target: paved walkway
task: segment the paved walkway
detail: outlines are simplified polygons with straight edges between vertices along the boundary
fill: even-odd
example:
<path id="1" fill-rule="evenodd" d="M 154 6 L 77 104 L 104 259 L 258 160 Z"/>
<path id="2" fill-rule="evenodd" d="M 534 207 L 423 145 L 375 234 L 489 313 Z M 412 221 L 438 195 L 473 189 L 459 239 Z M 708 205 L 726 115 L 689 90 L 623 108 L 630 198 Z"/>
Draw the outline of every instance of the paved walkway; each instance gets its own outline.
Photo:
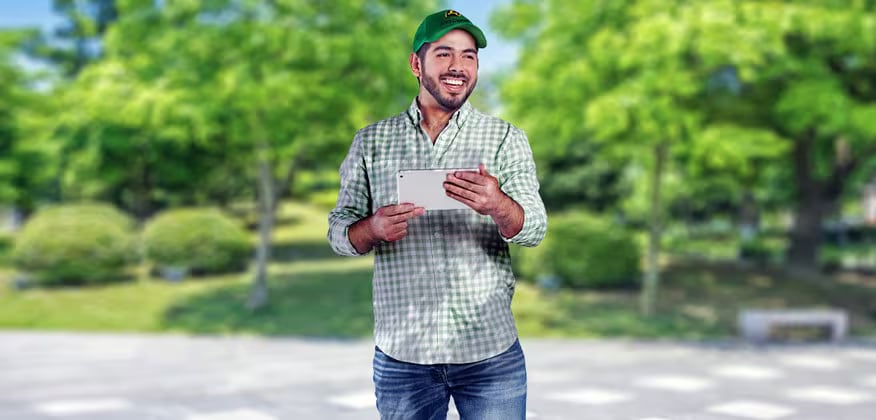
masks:
<path id="1" fill-rule="evenodd" d="M 371 380 L 372 345 L 369 341 L 164 336 L 0 332 L 0 420 L 66 419 L 71 420 L 164 420 L 376 419 Z M 761 348 L 733 344 L 717 345 L 614 341 L 522 340 L 529 370 L 529 419 L 644 420 L 731 420 L 736 419 L 871 420 L 876 418 L 876 345 L 806 346 L 780 346 Z M 448 418 L 459 418 L 452 408 Z"/>

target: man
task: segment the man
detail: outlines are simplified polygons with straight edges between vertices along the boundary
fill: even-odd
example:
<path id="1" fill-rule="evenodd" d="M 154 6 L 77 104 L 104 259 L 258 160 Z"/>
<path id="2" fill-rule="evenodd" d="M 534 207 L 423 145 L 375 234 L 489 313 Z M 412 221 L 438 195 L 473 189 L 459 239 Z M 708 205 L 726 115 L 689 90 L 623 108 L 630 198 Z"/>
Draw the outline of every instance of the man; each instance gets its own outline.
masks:
<path id="1" fill-rule="evenodd" d="M 375 252 L 373 296 L 375 327 L 374 379 L 378 409 L 382 419 L 423 419 L 446 418 L 450 396 L 463 419 L 521 419 L 525 418 L 526 376 L 524 360 L 510 306 L 515 284 L 510 262 L 508 242 L 533 247 L 543 239 L 546 229 L 546 213 L 540 196 L 532 154 L 524 132 L 504 121 L 478 112 L 466 101 L 477 83 L 478 49 L 487 46 L 483 32 L 457 11 L 445 10 L 426 17 L 416 32 L 409 60 L 412 72 L 419 82 L 419 92 L 407 111 L 359 130 L 340 169 L 341 185 L 337 206 L 330 212 L 328 238 L 336 254 L 352 256 Z M 396 173 L 403 169 L 465 168 L 478 167 L 478 171 L 450 173 L 443 185 L 447 195 L 467 205 L 471 210 L 428 211 L 409 203 L 397 203 Z"/>

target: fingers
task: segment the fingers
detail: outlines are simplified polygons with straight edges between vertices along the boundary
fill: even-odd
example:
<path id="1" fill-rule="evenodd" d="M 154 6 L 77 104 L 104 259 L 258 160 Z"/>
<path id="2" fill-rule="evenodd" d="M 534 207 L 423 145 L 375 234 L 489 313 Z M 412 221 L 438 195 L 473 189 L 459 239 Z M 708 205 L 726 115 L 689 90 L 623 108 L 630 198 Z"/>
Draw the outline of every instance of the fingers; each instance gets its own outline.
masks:
<path id="1" fill-rule="evenodd" d="M 486 178 L 478 172 L 463 171 L 459 171 L 448 175 L 446 179 L 451 182 L 463 181 L 467 182 L 471 184 L 480 185 L 484 185 L 488 182 Z"/>
<path id="2" fill-rule="evenodd" d="M 384 218 L 392 224 L 399 223 L 425 214 L 425 208 L 421 207 L 416 207 L 415 205 L 408 203 L 397 205 L 391 205 L 380 208 L 377 213 L 381 218 Z"/>
<path id="3" fill-rule="evenodd" d="M 448 175 L 447 179 L 450 181 L 458 179 L 463 180 L 478 185 L 486 185 L 492 182 L 496 179 L 487 170 L 485 164 L 480 163 L 477 172 L 469 171 L 458 171 Z"/>
<path id="4" fill-rule="evenodd" d="M 471 184 L 466 183 L 470 186 L 461 186 L 457 184 L 450 182 L 445 182 L 444 187 L 447 195 L 458 200 L 463 199 L 467 201 L 473 201 L 480 195 L 472 189 Z"/>
<path id="5" fill-rule="evenodd" d="M 403 239 L 407 234 L 407 229 L 406 224 L 402 228 L 395 230 L 391 232 L 387 233 L 385 240 L 388 242 L 394 242 Z"/>
<path id="6" fill-rule="evenodd" d="M 408 220 L 425 214 L 425 209 L 409 203 L 404 203 L 399 205 L 390 205 L 379 208 L 375 214 L 374 225 L 373 225 L 379 239 L 384 241 L 393 242 L 404 238 L 407 234 Z"/>
<path id="7" fill-rule="evenodd" d="M 397 224 L 405 222 L 408 220 L 421 215 L 425 212 L 423 211 L 417 210 L 386 217 L 387 221 L 392 224 Z"/>
<path id="8" fill-rule="evenodd" d="M 378 213 L 382 213 L 383 216 L 392 217 L 392 216 L 403 215 L 413 212 L 422 214 L 425 209 L 421 207 L 417 207 L 413 204 L 409 203 L 403 203 L 396 205 L 390 205 L 382 207 L 378 210 Z"/>
<path id="9" fill-rule="evenodd" d="M 460 177 L 456 177 L 452 175 L 449 175 L 443 185 L 445 189 L 453 187 L 466 190 L 475 191 L 482 188 L 484 185 L 476 183 Z"/>

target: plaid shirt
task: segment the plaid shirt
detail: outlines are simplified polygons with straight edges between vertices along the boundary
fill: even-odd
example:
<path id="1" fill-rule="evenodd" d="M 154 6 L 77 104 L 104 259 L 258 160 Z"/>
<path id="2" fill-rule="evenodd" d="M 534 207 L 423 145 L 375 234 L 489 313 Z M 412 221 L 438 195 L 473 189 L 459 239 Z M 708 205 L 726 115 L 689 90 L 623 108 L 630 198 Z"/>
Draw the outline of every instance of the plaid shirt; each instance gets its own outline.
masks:
<path id="1" fill-rule="evenodd" d="M 396 173 L 400 170 L 475 167 L 481 162 L 498 179 L 501 189 L 524 209 L 523 229 L 512 238 L 503 238 L 493 220 L 472 210 L 428 211 L 425 215 L 409 220 L 407 236 L 397 242 L 376 244 L 373 283 L 374 332 L 376 345 L 389 356 L 399 360 L 418 364 L 463 363 L 478 361 L 497 355 L 511 346 L 518 335 L 510 307 L 515 285 L 510 262 L 508 242 L 535 247 L 546 233 L 546 212 L 540 196 L 535 166 L 526 136 L 521 130 L 500 119 L 479 112 L 466 102 L 453 116 L 434 144 L 420 126 L 422 116 L 415 99 L 407 111 L 364 128 L 358 132 L 340 169 L 341 183 L 337 205 L 329 214 L 328 240 L 336 253 L 348 256 L 360 255 L 350 243 L 347 230 L 351 224 L 376 212 L 378 208 L 397 203 Z"/>

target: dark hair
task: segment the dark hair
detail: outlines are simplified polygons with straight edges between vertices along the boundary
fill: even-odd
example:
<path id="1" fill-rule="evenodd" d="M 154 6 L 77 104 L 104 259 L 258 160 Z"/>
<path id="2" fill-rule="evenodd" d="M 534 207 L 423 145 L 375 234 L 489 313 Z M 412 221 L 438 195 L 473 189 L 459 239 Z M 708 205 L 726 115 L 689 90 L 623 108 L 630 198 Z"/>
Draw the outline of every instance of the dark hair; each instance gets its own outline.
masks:
<path id="1" fill-rule="evenodd" d="M 430 46 L 431 46 L 431 43 L 424 43 L 417 51 L 416 53 L 418 57 L 421 62 L 425 60 L 425 56 L 428 51 Z"/>

